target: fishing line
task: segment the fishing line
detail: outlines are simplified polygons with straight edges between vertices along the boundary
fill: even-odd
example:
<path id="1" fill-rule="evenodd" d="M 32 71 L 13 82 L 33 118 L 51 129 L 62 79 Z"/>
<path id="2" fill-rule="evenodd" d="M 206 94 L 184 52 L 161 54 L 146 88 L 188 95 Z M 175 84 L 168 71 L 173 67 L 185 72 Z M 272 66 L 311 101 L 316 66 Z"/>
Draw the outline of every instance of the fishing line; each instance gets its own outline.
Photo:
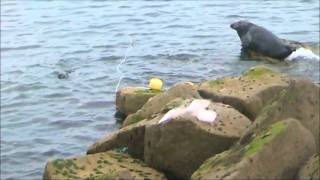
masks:
<path id="1" fill-rule="evenodd" d="M 133 47 L 133 41 L 130 35 L 126 35 L 129 37 L 130 41 L 130 43 L 127 49 L 126 50 L 124 57 L 117 66 L 116 69 L 117 73 L 121 75 L 120 76 L 116 87 L 115 92 L 117 92 L 121 82 L 124 77 L 124 74 L 122 70 L 121 72 L 121 68 L 120 70 L 122 64 L 124 64 L 126 62 L 128 53 L 130 52 Z"/>

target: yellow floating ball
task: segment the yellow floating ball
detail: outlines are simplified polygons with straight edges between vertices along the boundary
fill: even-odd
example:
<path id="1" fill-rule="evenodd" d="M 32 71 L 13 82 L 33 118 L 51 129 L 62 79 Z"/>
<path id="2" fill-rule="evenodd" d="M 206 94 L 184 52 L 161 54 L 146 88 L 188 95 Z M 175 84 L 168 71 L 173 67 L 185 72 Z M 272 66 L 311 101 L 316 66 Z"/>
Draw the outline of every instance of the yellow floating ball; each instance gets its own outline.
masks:
<path id="1" fill-rule="evenodd" d="M 157 78 L 151 78 L 149 81 L 149 88 L 153 90 L 161 90 L 163 85 L 163 81 L 161 79 Z"/>

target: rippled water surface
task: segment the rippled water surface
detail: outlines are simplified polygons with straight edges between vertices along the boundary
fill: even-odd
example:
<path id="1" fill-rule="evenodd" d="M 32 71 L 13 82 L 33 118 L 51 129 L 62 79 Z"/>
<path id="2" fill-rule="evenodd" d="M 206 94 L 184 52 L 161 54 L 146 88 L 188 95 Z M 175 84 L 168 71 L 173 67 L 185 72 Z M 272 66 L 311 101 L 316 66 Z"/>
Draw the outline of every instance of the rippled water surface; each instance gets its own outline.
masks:
<path id="1" fill-rule="evenodd" d="M 258 0 L 246 1 L 175 1 L 171 2 L 159 1 L 154 2 L 134 1 L 41 1 L 31 0 L 25 1 L 3 0 L 1 4 L 1 179 L 40 179 L 47 159 L 84 154 L 88 146 L 103 135 L 117 129 L 118 125 L 114 117 L 114 93 L 120 74 L 116 68 L 127 52 L 127 58 L 121 69 L 125 74 L 120 86 L 146 86 L 149 77 L 158 76 L 165 80 L 167 88 L 178 81 L 192 80 L 196 82 L 228 75 L 237 75 L 248 68 L 258 64 L 265 64 L 286 73 L 307 77 L 319 81 L 319 62 L 310 60 L 287 65 L 245 60 L 240 59 L 240 42 L 236 32 L 229 28 L 229 24 L 237 20 L 246 19 L 268 28 L 280 37 L 298 41 L 307 42 L 315 47 L 319 46 L 319 3 L 315 1 L 262 1 Z M 58 74 L 68 75 L 67 79 L 59 79 Z M 131 39 L 133 47 L 128 49 Z"/>

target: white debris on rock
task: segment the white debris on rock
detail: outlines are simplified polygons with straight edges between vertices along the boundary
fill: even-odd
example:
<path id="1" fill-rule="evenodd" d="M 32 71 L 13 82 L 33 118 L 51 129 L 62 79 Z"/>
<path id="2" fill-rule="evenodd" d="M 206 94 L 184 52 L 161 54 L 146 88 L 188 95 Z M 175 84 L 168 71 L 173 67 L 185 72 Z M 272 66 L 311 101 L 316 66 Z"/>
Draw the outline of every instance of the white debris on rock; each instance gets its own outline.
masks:
<path id="1" fill-rule="evenodd" d="M 161 119 L 158 123 L 160 124 L 161 123 L 165 123 L 182 115 L 186 113 L 187 112 L 185 108 L 177 108 L 173 109 L 167 112 Z"/>
<path id="2" fill-rule="evenodd" d="M 179 107 L 171 110 L 164 115 L 158 123 L 159 124 L 169 122 L 170 120 L 178 118 L 180 116 L 188 114 L 195 117 L 200 121 L 206 122 L 209 123 L 213 123 L 216 118 L 217 115 L 215 111 L 207 109 L 210 104 L 210 101 L 208 100 L 193 100 L 191 104 L 187 107 L 185 108 Z"/>

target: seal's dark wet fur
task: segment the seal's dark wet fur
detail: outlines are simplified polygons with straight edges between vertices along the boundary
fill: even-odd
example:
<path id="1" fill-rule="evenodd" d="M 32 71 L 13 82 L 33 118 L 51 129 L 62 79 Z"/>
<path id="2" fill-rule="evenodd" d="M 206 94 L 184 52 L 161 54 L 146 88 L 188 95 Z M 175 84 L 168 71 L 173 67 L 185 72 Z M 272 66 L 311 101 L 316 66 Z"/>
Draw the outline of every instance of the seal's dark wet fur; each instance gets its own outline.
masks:
<path id="1" fill-rule="evenodd" d="M 273 33 L 262 27 L 254 24 L 248 21 L 239 21 L 230 25 L 231 28 L 237 31 L 239 37 L 240 37 L 242 44 L 243 49 L 246 50 L 251 50 L 266 56 L 273 58 L 282 60 L 291 54 L 293 50 L 288 46 L 286 45 L 275 35 Z"/>

